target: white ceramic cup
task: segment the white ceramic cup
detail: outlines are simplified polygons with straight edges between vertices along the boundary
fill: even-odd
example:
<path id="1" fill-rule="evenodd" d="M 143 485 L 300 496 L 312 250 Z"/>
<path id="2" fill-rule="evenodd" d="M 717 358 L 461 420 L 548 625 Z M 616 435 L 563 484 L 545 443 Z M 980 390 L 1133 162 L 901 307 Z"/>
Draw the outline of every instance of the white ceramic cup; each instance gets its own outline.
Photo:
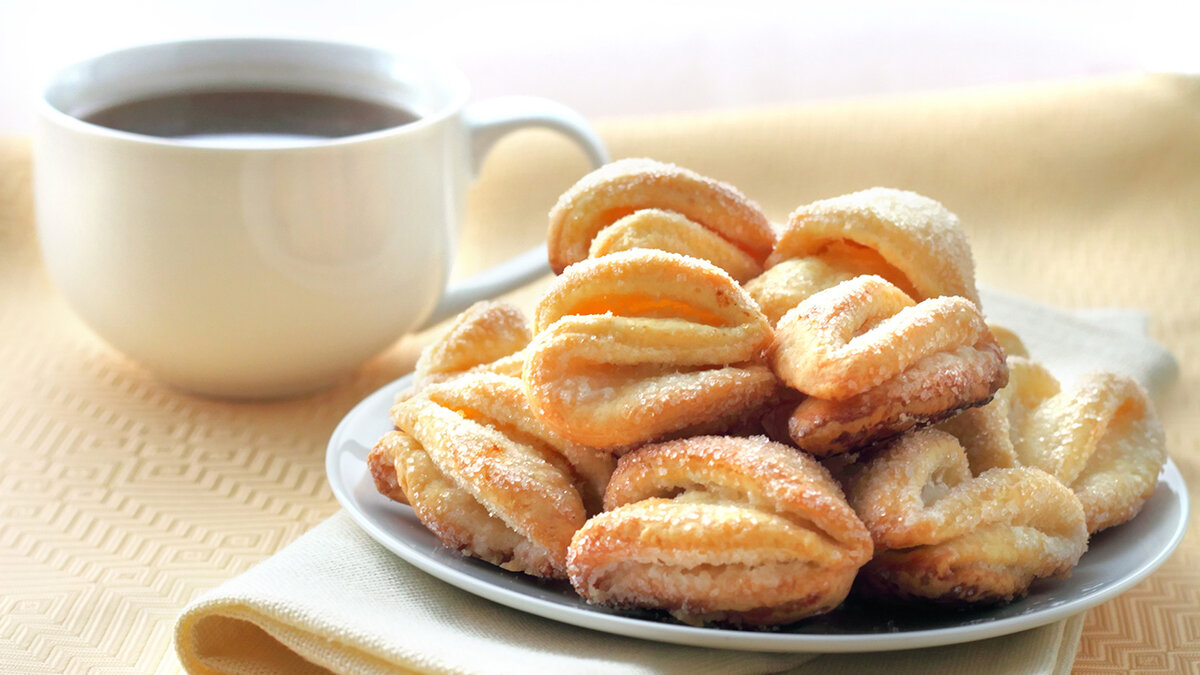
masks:
<path id="1" fill-rule="evenodd" d="M 468 103 L 469 85 L 461 71 L 427 58 L 348 44 L 274 39 L 226 39 L 166 43 L 110 53 L 61 69 L 43 91 L 35 143 L 35 191 L 39 236 L 49 274 L 71 306 L 97 334 L 167 383 L 198 393 L 231 397 L 275 397 L 315 390 L 337 381 L 404 334 L 456 313 L 474 301 L 527 282 L 548 270 L 544 247 L 446 289 L 467 187 L 489 147 L 504 133 L 525 126 L 552 127 L 578 142 L 597 167 L 608 159 L 602 143 L 580 115 L 544 98 L 512 97 Z M 127 133 L 81 121 L 84 116 L 118 103 L 179 91 L 211 89 L 298 89 L 398 104 L 420 115 L 418 122 L 348 137 L 234 146 Z"/>

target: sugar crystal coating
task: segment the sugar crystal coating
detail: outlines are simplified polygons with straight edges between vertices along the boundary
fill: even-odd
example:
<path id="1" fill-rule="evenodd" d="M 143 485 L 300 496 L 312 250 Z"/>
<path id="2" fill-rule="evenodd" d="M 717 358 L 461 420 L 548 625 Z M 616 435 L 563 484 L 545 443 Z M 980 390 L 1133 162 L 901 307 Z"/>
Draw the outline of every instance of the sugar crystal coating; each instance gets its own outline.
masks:
<path id="1" fill-rule="evenodd" d="M 856 576 L 867 593 L 956 604 L 1017 598 L 1034 578 L 1065 574 L 1084 551 L 1081 535 L 1132 519 L 1152 492 L 1165 458 L 1162 433 L 1143 390 L 1127 379 L 1097 373 L 1064 390 L 1045 370 L 1018 358 L 1026 353 L 1015 334 L 980 321 L 971 252 L 956 217 L 931 198 L 880 187 L 799 207 L 778 235 L 755 204 L 731 186 L 665 163 L 631 158 L 612 163 L 578 181 L 551 210 L 548 250 L 558 278 L 537 308 L 531 327 L 516 307 L 489 301 L 472 307 L 421 355 L 413 387 L 392 410 L 397 428 L 382 437 L 367 461 L 379 492 L 410 504 L 420 520 L 450 548 L 529 575 L 569 577 L 584 598 L 613 606 L 663 608 L 685 622 L 766 626 L 828 611 L 842 601 Z M 705 435 L 761 433 L 764 428 L 776 438 L 825 456 L 820 465 L 808 454 L 762 438 Z M 961 439 L 915 428 L 948 419 L 939 426 Z M 858 513 L 848 505 L 838 484 L 844 484 Z"/>
<path id="2" fill-rule="evenodd" d="M 828 472 L 810 457 L 767 439 L 700 436 L 642 447 L 622 457 L 605 496 L 606 512 L 590 520 L 573 538 L 568 557 L 569 576 L 577 591 L 590 601 L 617 606 L 663 608 L 689 623 L 717 622 L 744 625 L 767 625 L 790 622 L 835 608 L 846 595 L 857 570 L 871 555 L 871 539 Z"/>
<path id="3" fill-rule="evenodd" d="M 1088 535 L 1082 505 L 1071 491 L 1042 470 L 1030 468 L 995 468 L 973 477 L 964 450 L 954 437 L 935 429 L 907 433 L 849 472 L 846 482 L 847 496 L 875 540 L 876 557 L 862 569 L 863 586 L 869 593 L 897 598 L 956 603 L 992 603 L 1009 601 L 1024 594 L 1035 579 L 1067 574 L 1086 550 Z"/>
<path id="4" fill-rule="evenodd" d="M 772 339 L 771 329 L 753 301 L 727 273 L 705 261 L 677 254 L 641 249 L 621 252 L 575 264 L 558 277 L 537 308 L 535 326 L 538 332 L 527 351 L 523 377 L 533 410 L 548 427 L 576 442 L 600 448 L 626 448 L 703 424 L 728 425 L 775 393 L 776 381 L 765 362 L 765 351 Z"/>
<path id="5" fill-rule="evenodd" d="M 530 411 L 519 379 L 485 372 L 471 372 L 444 383 L 430 385 L 416 395 L 397 403 L 390 413 L 397 428 L 375 450 L 388 453 L 395 479 L 420 520 L 449 547 L 509 569 L 538 576 L 563 577 L 567 544 L 571 536 L 600 505 L 600 495 L 615 464 L 610 455 L 568 442 L 540 425 Z M 388 481 L 388 474 L 376 474 L 376 483 Z"/>
<path id="6" fill-rule="evenodd" d="M 771 356 L 772 368 L 786 385 L 808 396 L 798 403 L 783 404 L 766 417 L 765 426 L 775 438 L 788 438 L 804 450 L 823 456 L 852 451 L 917 427 L 941 421 L 967 408 L 984 404 L 1007 380 L 1004 356 L 975 305 L 961 297 L 938 297 L 915 303 L 905 293 L 882 278 L 862 275 L 812 295 L 780 319 Z"/>
<path id="7" fill-rule="evenodd" d="M 1074 490 L 1084 507 L 1089 532 L 1097 532 L 1133 518 L 1153 492 L 1166 458 L 1164 435 L 1146 391 L 1131 378 L 1113 373 L 1088 373 L 1066 390 L 1044 367 L 1025 357 L 1009 356 L 1010 381 L 987 406 L 967 416 L 946 422 L 942 428 L 962 440 L 974 471 L 997 467 L 1032 466 L 1046 471 Z"/>
<path id="8" fill-rule="evenodd" d="M 775 241 L 775 232 L 758 206 L 731 186 L 677 166 L 652 160 L 635 158 L 615 161 L 585 176 L 561 196 L 549 214 L 548 252 L 552 268 L 558 273 L 591 255 L 596 239 L 601 238 L 596 255 L 634 248 L 660 248 L 705 259 L 728 270 L 740 279 L 758 274 Z M 637 214 L 650 210 L 659 213 L 643 219 Z M 604 232 L 614 226 L 621 232 Z"/>

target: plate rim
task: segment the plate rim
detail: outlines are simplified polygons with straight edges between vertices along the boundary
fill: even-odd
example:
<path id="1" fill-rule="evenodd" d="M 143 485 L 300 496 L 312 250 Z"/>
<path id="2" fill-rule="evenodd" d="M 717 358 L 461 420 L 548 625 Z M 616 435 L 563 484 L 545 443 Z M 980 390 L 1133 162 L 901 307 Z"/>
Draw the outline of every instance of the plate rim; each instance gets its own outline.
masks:
<path id="1" fill-rule="evenodd" d="M 969 625 L 890 633 L 836 634 L 757 632 L 671 624 L 560 605 L 479 579 L 427 556 L 424 552 L 383 528 L 360 507 L 340 466 L 349 439 L 343 438 L 355 420 L 386 397 L 392 398 L 414 378 L 411 373 L 386 384 L 362 399 L 340 420 L 331 435 L 326 450 L 326 477 L 338 502 L 373 540 L 418 569 L 462 590 L 509 608 L 582 628 L 634 638 L 691 646 L 765 652 L 861 653 L 961 644 L 1016 633 L 1066 619 L 1118 596 L 1149 577 L 1174 553 L 1185 535 L 1190 516 L 1190 497 L 1181 474 L 1169 456 L 1158 480 L 1177 485 L 1178 503 L 1182 516 L 1175 524 L 1168 544 L 1115 583 L 1101 587 L 1094 593 L 1028 614 Z"/>

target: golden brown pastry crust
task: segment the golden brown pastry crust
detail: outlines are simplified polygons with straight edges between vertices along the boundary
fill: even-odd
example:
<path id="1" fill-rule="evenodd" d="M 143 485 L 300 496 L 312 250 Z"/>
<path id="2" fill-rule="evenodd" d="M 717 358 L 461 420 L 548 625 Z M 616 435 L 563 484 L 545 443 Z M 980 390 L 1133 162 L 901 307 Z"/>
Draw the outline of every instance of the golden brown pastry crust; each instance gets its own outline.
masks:
<path id="1" fill-rule="evenodd" d="M 802 206 L 792 213 L 760 277 L 747 282 L 747 288 L 774 324 L 784 313 L 815 292 L 862 274 L 883 277 L 917 301 L 942 296 L 962 296 L 979 305 L 970 248 L 956 216 L 936 201 L 915 193 L 885 188 L 874 188 Z"/>
<path id="2" fill-rule="evenodd" d="M 902 435 L 859 466 L 852 467 L 846 485 L 847 497 L 870 532 L 876 546 L 875 557 L 860 572 L 861 587 L 870 595 L 951 603 L 1007 602 L 1024 594 L 1035 579 L 1068 574 L 1085 550 L 1088 536 L 1082 506 L 1072 492 L 1051 476 L 1035 468 L 993 469 L 973 478 L 964 451 L 953 436 L 937 430 L 927 429 Z"/>
<path id="3" fill-rule="evenodd" d="M 586 259 L 597 238 L 605 229 L 618 224 L 619 233 L 606 236 L 598 252 L 622 250 L 634 247 L 665 247 L 670 251 L 707 259 L 728 271 L 737 278 L 749 278 L 761 271 L 763 261 L 771 251 L 775 236 L 774 230 L 758 206 L 732 187 L 677 166 L 647 159 L 624 159 L 609 164 L 587 175 L 561 196 L 549 215 L 548 251 L 551 267 L 559 274 L 570 265 Z M 663 218 L 662 212 L 670 212 L 687 221 L 682 226 L 677 218 Z M 666 227 L 671 231 L 668 238 L 654 231 Z M 637 213 L 649 209 L 658 210 L 644 218 Z"/>
<path id="4" fill-rule="evenodd" d="M 775 438 L 789 438 L 802 449 L 822 456 L 849 451 L 922 425 L 937 422 L 971 406 L 982 405 L 1006 382 L 1007 372 L 1003 354 L 974 304 L 962 297 L 938 297 L 915 304 L 905 293 L 878 276 L 861 276 L 819 292 L 788 312 L 779 322 L 771 358 L 772 368 L 783 382 L 808 398 L 781 406 L 766 417 L 764 424 Z"/>
<path id="5" fill-rule="evenodd" d="M 601 495 L 614 464 L 612 456 L 565 441 L 541 425 L 530 412 L 519 379 L 483 372 L 472 372 L 445 383 L 431 385 L 417 395 L 396 404 L 390 413 L 398 430 L 382 439 L 376 450 L 392 454 L 396 480 L 419 519 L 449 547 L 509 569 L 538 576 L 561 577 L 564 573 L 566 548 L 572 534 L 600 504 Z M 410 441 L 396 442 L 396 435 L 407 436 Z"/>
<path id="6" fill-rule="evenodd" d="M 641 209 L 621 218 L 598 233 L 590 245 L 588 257 L 594 258 L 621 251 L 645 248 L 677 253 L 706 260 L 725 270 L 737 281 L 744 282 L 762 273 L 762 262 L 703 226 L 676 212 L 659 209 Z"/>
<path id="7" fill-rule="evenodd" d="M 531 335 L 526 318 L 518 307 L 503 301 L 482 301 L 476 303 L 456 317 L 447 331 L 423 350 L 416 364 L 413 389 L 404 395 L 411 395 L 431 384 L 447 381 L 464 373 L 476 369 L 519 377 L 524 356 L 521 350 L 528 345 Z"/>
<path id="8" fill-rule="evenodd" d="M 422 446 L 403 431 L 393 431 L 378 443 L 371 454 L 380 458 L 371 468 L 386 472 L 390 467 L 391 477 L 411 498 L 402 503 L 410 503 L 420 522 L 451 549 L 511 570 L 546 577 L 562 577 L 561 567 L 546 550 L 512 528 L 502 519 L 494 516 L 469 492 L 441 471 Z M 374 474 L 378 488 L 381 475 Z"/>
<path id="9" fill-rule="evenodd" d="M 1089 532 L 1095 532 L 1133 519 L 1155 490 L 1158 476 L 1166 460 L 1164 435 L 1145 390 L 1129 377 L 1111 373 L 1091 373 L 1064 391 L 1057 380 L 1042 366 L 1024 357 L 1012 356 L 1008 358 L 1010 381 L 987 406 L 944 423 L 941 428 L 962 440 L 974 472 L 994 467 L 1031 466 L 1047 471 L 1073 490 L 1083 505 Z"/>
<path id="10" fill-rule="evenodd" d="M 871 539 L 828 473 L 813 458 L 765 439 L 704 436 L 645 446 L 621 458 L 605 496 L 606 511 L 590 520 L 572 539 L 568 561 L 568 574 L 576 590 L 591 602 L 615 606 L 665 609 L 687 623 L 717 622 L 744 625 L 784 624 L 833 609 L 845 598 L 857 570 L 871 556 Z"/>
<path id="11" fill-rule="evenodd" d="M 638 249 L 577 263 L 556 279 L 537 309 L 535 322 L 537 333 L 527 352 L 523 378 L 532 408 L 546 426 L 577 443 L 600 448 L 624 448 L 718 420 L 735 420 L 773 395 L 777 382 L 765 364 L 765 351 L 773 337 L 768 323 L 746 292 L 722 270 L 704 261 L 666 252 Z"/>
<path id="12" fill-rule="evenodd" d="M 814 294 L 860 275 L 878 273 L 877 268 L 867 264 L 853 266 L 835 265 L 817 257 L 785 259 L 745 283 L 746 290 L 753 297 L 773 326 L 790 310 Z"/>
<path id="13" fill-rule="evenodd" d="M 378 492 L 406 504 L 448 547 L 512 570 L 545 577 L 565 577 L 591 603 L 667 610 L 684 622 L 764 626 L 789 623 L 837 607 L 855 582 L 869 596 L 958 604 L 1008 601 L 1024 593 L 1034 579 L 1068 573 L 1086 548 L 1086 534 L 1132 518 L 1152 492 L 1165 457 L 1161 431 L 1143 391 L 1129 379 L 1097 374 L 1068 391 L 1031 361 L 1014 333 L 982 323 L 969 246 L 955 216 L 933 200 L 905 191 L 877 188 L 801 206 L 778 235 L 755 204 L 731 187 L 681 168 L 649 160 L 620 160 L 587 176 L 563 195 L 550 213 L 549 258 L 559 277 L 538 306 L 533 334 L 519 309 L 490 301 L 469 308 L 418 360 L 413 388 L 399 396 L 391 414 L 397 428 L 380 439 L 366 461 Z M 700 434 L 753 434 L 764 428 L 821 458 L 757 437 L 706 436 Z M 937 430 L 912 430 L 966 410 L 941 426 L 962 440 Z"/>
<path id="14" fill-rule="evenodd" d="M 395 463 L 398 458 L 408 453 L 419 449 L 419 444 L 405 433 L 394 430 L 382 436 L 368 455 L 367 466 L 377 491 L 388 498 L 403 504 L 409 504 L 402 481 L 402 475 L 397 472 Z M 405 447 L 411 445 L 417 446 L 417 448 Z"/>

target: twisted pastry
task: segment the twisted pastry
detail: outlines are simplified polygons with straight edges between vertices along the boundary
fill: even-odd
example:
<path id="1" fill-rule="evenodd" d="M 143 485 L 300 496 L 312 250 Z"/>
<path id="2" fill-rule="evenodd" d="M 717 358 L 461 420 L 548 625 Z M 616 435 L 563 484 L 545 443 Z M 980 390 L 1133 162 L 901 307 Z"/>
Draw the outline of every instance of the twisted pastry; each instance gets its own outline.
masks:
<path id="1" fill-rule="evenodd" d="M 747 289 L 774 324 L 789 310 L 814 293 L 860 275 L 882 276 L 917 301 L 946 295 L 962 296 L 979 305 L 970 248 L 956 216 L 936 201 L 914 193 L 884 188 L 871 189 L 813 203 L 795 210 L 766 262 L 767 271 L 745 284 Z"/>
<path id="2" fill-rule="evenodd" d="M 1035 468 L 992 469 L 972 478 L 964 450 L 953 436 L 931 428 L 903 435 L 861 466 L 846 483 L 847 497 L 871 534 L 876 554 L 859 575 L 866 593 L 889 597 L 957 603 L 1007 602 L 1024 594 L 1035 579 L 1068 574 L 1086 549 L 1088 536 L 1081 504 L 1072 492 L 1051 476 Z"/>
<path id="3" fill-rule="evenodd" d="M 586 176 L 561 196 L 549 215 L 548 251 L 551 265 L 556 273 L 586 258 L 636 248 L 659 249 L 705 259 L 724 269 L 741 282 L 759 274 L 775 240 L 774 232 L 760 208 L 733 187 L 676 166 L 646 159 L 625 159 L 610 163 Z"/>
<path id="4" fill-rule="evenodd" d="M 523 313 L 512 304 L 501 301 L 482 301 L 474 304 L 455 318 L 448 331 L 422 351 L 415 368 L 413 389 L 408 395 L 418 392 L 428 385 L 449 380 L 471 370 L 477 369 L 519 377 L 524 356 L 521 350 L 529 344 L 531 334 Z"/>
<path id="5" fill-rule="evenodd" d="M 770 326 L 744 290 L 723 271 L 704 261 L 670 253 L 639 248 L 577 263 L 557 278 L 536 310 L 536 336 L 528 349 L 523 375 L 532 408 L 545 425 L 564 437 L 591 447 L 615 449 L 652 440 L 705 423 L 732 421 L 771 397 L 777 381 L 765 364 L 765 351 L 772 338 Z"/>
<path id="6" fill-rule="evenodd" d="M 941 428 L 959 438 L 966 449 L 972 471 L 981 472 L 994 467 L 1032 466 L 1046 471 L 1074 491 L 1083 506 L 1089 532 L 1093 533 L 1133 519 L 1155 490 L 1158 476 L 1166 461 L 1165 438 L 1146 391 L 1128 376 L 1109 373 L 1088 373 L 1065 391 L 1047 369 L 1025 357 L 1009 356 L 1010 380 L 990 404 L 963 417 L 947 421 Z"/>
<path id="7" fill-rule="evenodd" d="M 802 449 L 821 456 L 845 452 L 900 433 L 911 428 L 940 421 L 965 408 L 985 404 L 1008 377 L 1003 354 L 974 304 L 962 297 L 938 297 L 915 304 L 903 291 L 877 276 L 860 276 L 811 296 L 780 319 L 770 363 L 781 381 L 808 397 L 797 403 L 785 404 L 766 417 L 765 426 L 777 438 L 788 437 Z"/>
<path id="8" fill-rule="evenodd" d="M 564 577 L 566 549 L 573 533 L 584 523 L 588 514 L 599 510 L 604 488 L 615 463 L 611 455 L 573 444 L 545 429 L 531 414 L 519 379 L 490 373 L 468 373 L 447 383 L 430 385 L 419 395 L 397 403 L 390 412 L 397 429 L 383 437 L 375 447 L 368 462 L 377 486 L 387 496 L 403 495 L 420 521 L 450 548 L 508 569 L 542 577 Z"/>
<path id="9" fill-rule="evenodd" d="M 857 571 L 871 556 L 872 547 L 869 535 L 828 473 L 813 458 L 762 438 L 740 438 L 706 436 L 645 446 L 622 457 L 605 494 L 605 512 L 594 517 L 573 536 L 568 555 L 568 575 L 577 592 L 591 602 L 613 606 L 666 609 L 686 623 L 720 622 L 742 625 L 784 624 L 834 609 L 845 598 Z"/>

